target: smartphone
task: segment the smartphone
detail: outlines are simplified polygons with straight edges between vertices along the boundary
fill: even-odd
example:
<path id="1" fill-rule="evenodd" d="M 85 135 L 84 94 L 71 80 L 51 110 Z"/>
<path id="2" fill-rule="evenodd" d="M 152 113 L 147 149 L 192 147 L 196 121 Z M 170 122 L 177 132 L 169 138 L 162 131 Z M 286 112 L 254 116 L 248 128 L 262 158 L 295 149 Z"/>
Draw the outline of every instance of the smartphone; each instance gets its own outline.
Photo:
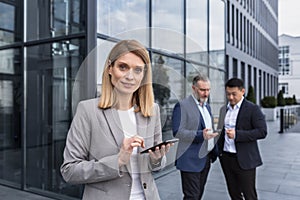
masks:
<path id="1" fill-rule="evenodd" d="M 156 145 L 146 149 L 146 150 L 141 151 L 140 154 L 147 153 L 148 153 L 149 150 L 154 151 L 155 151 L 156 147 L 162 148 L 161 147 L 162 145 L 166 145 L 170 143 L 175 143 L 179 141 L 179 139 L 177 138 L 172 138 L 174 139 L 170 139 L 162 142 Z"/>

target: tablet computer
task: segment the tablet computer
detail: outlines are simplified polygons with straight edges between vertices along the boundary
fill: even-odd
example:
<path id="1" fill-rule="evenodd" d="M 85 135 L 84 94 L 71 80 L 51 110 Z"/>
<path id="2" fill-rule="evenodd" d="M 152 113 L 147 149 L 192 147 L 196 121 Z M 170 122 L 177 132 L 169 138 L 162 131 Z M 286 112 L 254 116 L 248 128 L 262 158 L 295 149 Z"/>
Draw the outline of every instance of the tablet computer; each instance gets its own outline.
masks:
<path id="1" fill-rule="evenodd" d="M 149 150 L 154 151 L 155 151 L 156 147 L 162 148 L 161 147 L 162 145 L 166 145 L 170 143 L 175 143 L 179 141 L 179 140 L 178 138 L 174 138 L 172 139 L 166 140 L 158 144 L 146 149 L 146 150 L 141 151 L 140 154 L 147 153 L 148 153 Z"/>

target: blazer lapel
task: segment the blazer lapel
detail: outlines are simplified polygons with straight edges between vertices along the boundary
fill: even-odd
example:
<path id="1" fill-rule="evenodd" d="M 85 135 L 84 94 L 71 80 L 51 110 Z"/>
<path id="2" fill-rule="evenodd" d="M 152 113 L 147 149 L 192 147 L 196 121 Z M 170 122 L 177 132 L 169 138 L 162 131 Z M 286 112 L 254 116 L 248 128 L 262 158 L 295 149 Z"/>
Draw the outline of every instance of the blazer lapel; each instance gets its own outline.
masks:
<path id="1" fill-rule="evenodd" d="M 134 115 L 136 116 L 137 130 L 137 134 L 142 137 L 146 137 L 147 135 L 147 130 L 148 118 L 142 116 L 141 112 L 138 112 Z"/>
<path id="2" fill-rule="evenodd" d="M 143 116 L 140 111 L 135 114 L 136 118 L 137 128 L 137 134 L 145 139 L 148 137 L 153 137 L 153 135 L 149 135 L 148 130 L 149 118 L 147 117 L 143 117 Z M 138 158 L 137 156 L 138 161 L 139 165 L 138 163 L 139 172 L 143 173 L 149 171 L 148 166 L 149 158 L 148 154 L 139 154 L 142 149 L 143 148 L 138 148 Z"/>
<path id="3" fill-rule="evenodd" d="M 242 114 L 247 113 L 247 106 L 248 108 L 247 104 L 246 99 L 244 99 L 239 110 L 239 112 L 237 116 L 236 123 L 236 129 L 240 128 L 239 127 L 239 124 L 240 120 L 239 120 L 241 115 L 244 115 Z"/>
<path id="4" fill-rule="evenodd" d="M 114 136 L 115 141 L 120 148 L 121 146 L 124 138 L 123 131 L 121 125 L 121 123 L 117 110 L 110 108 L 111 109 L 107 109 L 103 110 L 104 117 L 106 118 L 107 123 L 110 128 L 113 138 Z"/>
<path id="5" fill-rule="evenodd" d="M 199 124 L 200 122 L 198 129 L 201 125 L 201 127 L 205 127 L 205 125 L 204 121 L 203 116 L 202 116 L 197 104 L 196 103 L 192 95 L 190 95 L 189 98 L 189 104 L 190 108 L 189 112 L 190 112 L 194 113 L 195 119 L 199 118 Z"/>

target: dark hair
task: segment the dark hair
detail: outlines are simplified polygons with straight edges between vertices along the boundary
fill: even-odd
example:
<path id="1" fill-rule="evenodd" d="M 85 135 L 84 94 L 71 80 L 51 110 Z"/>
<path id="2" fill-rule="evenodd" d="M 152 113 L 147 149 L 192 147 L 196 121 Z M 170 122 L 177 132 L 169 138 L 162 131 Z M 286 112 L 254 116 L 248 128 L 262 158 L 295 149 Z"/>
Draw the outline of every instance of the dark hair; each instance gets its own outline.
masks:
<path id="1" fill-rule="evenodd" d="M 225 85 L 225 88 L 230 87 L 230 88 L 234 87 L 238 87 L 240 90 L 244 88 L 244 83 L 242 79 L 236 78 L 232 78 L 228 80 Z"/>

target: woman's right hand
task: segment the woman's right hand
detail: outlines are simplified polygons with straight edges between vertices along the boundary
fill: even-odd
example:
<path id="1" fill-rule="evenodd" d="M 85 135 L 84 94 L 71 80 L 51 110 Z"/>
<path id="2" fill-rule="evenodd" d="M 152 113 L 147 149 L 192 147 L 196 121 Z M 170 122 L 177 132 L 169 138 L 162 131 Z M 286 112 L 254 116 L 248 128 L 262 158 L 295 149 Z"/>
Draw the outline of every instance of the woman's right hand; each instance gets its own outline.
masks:
<path id="1" fill-rule="evenodd" d="M 136 135 L 130 138 L 124 138 L 122 146 L 120 150 L 119 157 L 119 166 L 121 166 L 125 165 L 129 162 L 130 158 L 131 155 L 134 147 L 140 147 L 144 148 L 145 147 L 144 140 L 142 137 Z"/>

